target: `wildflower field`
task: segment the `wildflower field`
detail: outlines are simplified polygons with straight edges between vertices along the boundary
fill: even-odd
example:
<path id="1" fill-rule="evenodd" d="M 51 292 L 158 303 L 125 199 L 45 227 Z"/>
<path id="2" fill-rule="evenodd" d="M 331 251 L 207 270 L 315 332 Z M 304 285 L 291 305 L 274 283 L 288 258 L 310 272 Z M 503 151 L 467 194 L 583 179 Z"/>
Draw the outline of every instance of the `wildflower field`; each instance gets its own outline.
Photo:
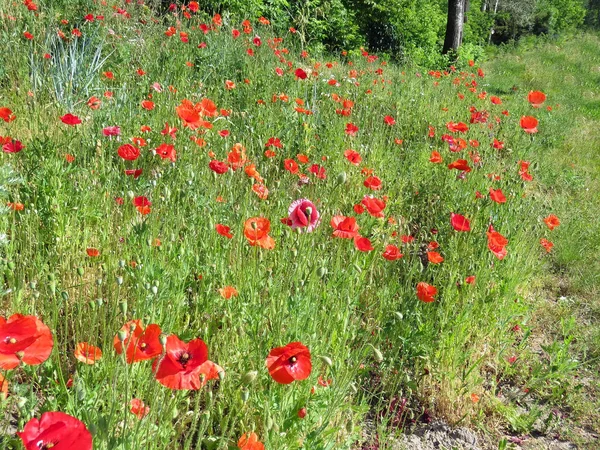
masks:
<path id="1" fill-rule="evenodd" d="M 558 440 L 577 427 L 598 431 L 597 374 L 600 334 L 593 321 L 598 318 L 598 208 L 600 40 L 594 36 L 497 55 L 488 62 L 461 60 L 444 71 L 401 66 L 364 50 L 331 54 L 313 53 L 295 29 L 280 34 L 266 18 L 243 21 L 205 12 L 193 1 L 166 11 L 130 2 L 45 2 L 0 0 L 0 31 L 4 49 L 0 67 L 0 275 L 0 447 L 10 449 L 392 449 L 396 436 L 434 418 L 479 429 L 494 445 L 530 433 L 539 419 Z"/>

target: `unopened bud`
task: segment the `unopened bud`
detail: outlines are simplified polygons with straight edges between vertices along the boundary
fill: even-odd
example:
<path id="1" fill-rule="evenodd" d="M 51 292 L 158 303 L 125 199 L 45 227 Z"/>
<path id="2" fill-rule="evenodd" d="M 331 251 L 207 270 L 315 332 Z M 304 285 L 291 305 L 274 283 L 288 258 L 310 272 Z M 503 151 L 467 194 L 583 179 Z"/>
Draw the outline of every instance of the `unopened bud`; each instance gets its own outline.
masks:
<path id="1" fill-rule="evenodd" d="M 66 301 L 69 299 L 69 295 L 68 292 L 64 291 L 61 292 L 61 296 L 65 302 Z"/>
<path id="2" fill-rule="evenodd" d="M 347 179 L 347 175 L 346 172 L 340 172 L 342 173 L 338 174 L 337 180 L 337 184 L 343 184 L 345 183 Z"/>
<path id="3" fill-rule="evenodd" d="M 245 404 L 248 401 L 249 397 L 249 392 L 247 389 L 243 389 L 240 394 L 242 400 Z"/>
<path id="4" fill-rule="evenodd" d="M 127 302 L 124 301 L 119 303 L 119 307 L 123 315 L 126 315 L 127 313 Z"/>
<path id="5" fill-rule="evenodd" d="M 98 285 L 98 286 L 102 285 L 102 280 L 103 282 L 102 278 L 97 278 L 96 281 L 96 285 Z"/>
<path id="6" fill-rule="evenodd" d="M 163 333 L 159 337 L 159 341 L 162 347 L 165 348 L 167 343 L 167 335 Z"/>
<path id="7" fill-rule="evenodd" d="M 118 336 L 119 341 L 123 343 L 126 340 L 127 336 L 127 332 L 124 330 L 119 330 L 117 334 Z"/>
<path id="8" fill-rule="evenodd" d="M 383 359 L 383 355 L 380 350 L 375 347 L 371 345 L 371 346 L 373 349 L 375 360 L 378 362 L 382 362 L 384 358 Z"/>
<path id="9" fill-rule="evenodd" d="M 151 288 L 151 292 L 155 295 L 156 295 L 158 291 L 158 287 L 156 286 L 152 286 Z"/>
<path id="10" fill-rule="evenodd" d="M 328 367 L 332 367 L 333 364 L 331 359 L 329 357 L 325 356 L 319 356 L 319 357 L 323 363 L 327 365 Z"/>
<path id="11" fill-rule="evenodd" d="M 258 374 L 258 372 L 256 371 L 250 371 L 248 372 L 242 376 L 242 383 L 247 385 L 248 384 L 252 383 L 256 378 Z"/>
<path id="12" fill-rule="evenodd" d="M 77 269 L 77 273 L 79 276 L 83 276 L 84 275 L 84 271 L 83 267 L 78 267 Z"/>
<path id="13" fill-rule="evenodd" d="M 116 282 L 119 286 L 123 284 L 123 277 L 119 276 L 116 277 Z"/>

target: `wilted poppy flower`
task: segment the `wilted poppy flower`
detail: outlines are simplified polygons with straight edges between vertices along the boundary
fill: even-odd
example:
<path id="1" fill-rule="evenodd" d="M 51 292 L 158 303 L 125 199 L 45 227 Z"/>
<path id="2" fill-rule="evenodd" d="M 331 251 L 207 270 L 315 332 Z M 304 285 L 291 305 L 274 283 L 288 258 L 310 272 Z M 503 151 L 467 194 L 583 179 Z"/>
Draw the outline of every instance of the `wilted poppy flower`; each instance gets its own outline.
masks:
<path id="1" fill-rule="evenodd" d="M 492 187 L 489 191 L 491 200 L 497 203 L 506 203 L 506 198 L 501 189 L 494 190 Z"/>
<path id="2" fill-rule="evenodd" d="M 137 159 L 140 155 L 140 151 L 138 148 L 131 144 L 124 144 L 118 148 L 118 153 L 121 158 L 125 160 L 133 161 Z"/>
<path id="3" fill-rule="evenodd" d="M 266 365 L 272 378 L 277 382 L 283 384 L 289 384 L 295 381 L 300 381 L 309 377 L 312 369 L 311 355 L 309 349 L 300 342 L 292 342 L 283 347 L 274 348 L 270 352 L 266 360 Z"/>
<path id="4" fill-rule="evenodd" d="M 77 343 L 74 353 L 77 360 L 84 363 L 89 365 L 93 365 L 102 358 L 102 351 L 97 347 L 90 344 L 86 342 Z"/>
<path id="5" fill-rule="evenodd" d="M 150 206 L 151 208 L 151 202 L 144 196 L 138 196 L 133 199 L 133 204 L 136 208 L 142 215 L 146 215 L 150 213 L 151 211 Z"/>
<path id="6" fill-rule="evenodd" d="M 61 412 L 44 412 L 40 420 L 33 418 L 26 423 L 23 432 L 17 432 L 26 450 L 43 450 L 53 448 L 57 450 L 75 449 L 80 450 L 92 450 L 92 437 L 85 424 L 76 418 Z"/>
<path id="7" fill-rule="evenodd" d="M 368 238 L 358 235 L 354 237 L 354 244 L 356 249 L 362 252 L 368 252 L 374 250 L 372 246 L 371 242 Z"/>
<path id="8" fill-rule="evenodd" d="M 540 240 L 540 244 L 544 247 L 547 253 L 549 253 L 552 249 L 554 245 L 552 242 L 545 238 L 541 238 Z"/>
<path id="9" fill-rule="evenodd" d="M 77 125 L 82 123 L 81 119 L 75 115 L 68 113 L 63 116 L 60 119 L 62 122 L 68 125 L 73 126 Z"/>
<path id="10" fill-rule="evenodd" d="M 209 163 L 209 168 L 214 172 L 218 174 L 223 174 L 225 173 L 229 170 L 229 166 L 224 162 L 215 160 L 211 160 Z"/>
<path id="11" fill-rule="evenodd" d="M 288 216 L 292 229 L 306 229 L 307 232 L 312 232 L 318 225 L 320 221 L 319 220 L 320 215 L 315 206 L 309 199 L 300 199 L 293 202 L 288 209 Z"/>
<path id="12" fill-rule="evenodd" d="M 381 190 L 382 188 L 382 182 L 380 178 L 376 176 L 370 176 L 364 180 L 364 186 L 372 190 Z"/>
<path id="13" fill-rule="evenodd" d="M 545 224 L 546 224 L 549 229 L 552 230 L 560 225 L 560 221 L 558 217 L 552 214 L 549 215 L 549 216 L 543 219 Z"/>
<path id="14" fill-rule="evenodd" d="M 225 299 L 229 299 L 233 297 L 237 297 L 239 294 L 236 288 L 232 286 L 226 286 L 218 290 L 220 295 Z"/>
<path id="15" fill-rule="evenodd" d="M 126 323 L 120 330 L 124 338 L 122 342 L 117 333 L 113 340 L 113 345 L 117 354 L 122 354 L 125 345 L 126 350 L 126 360 L 129 364 L 154 358 L 161 354 L 162 348 L 159 339 L 161 332 L 160 326 L 156 324 L 151 324 L 144 328 L 141 320 L 133 320 Z"/>
<path id="16" fill-rule="evenodd" d="M 361 203 L 367 210 L 370 215 L 374 217 L 380 218 L 384 217 L 383 211 L 386 207 L 386 203 L 382 200 L 376 198 L 372 196 L 366 196 L 362 199 Z"/>
<path id="17" fill-rule="evenodd" d="M 488 243 L 488 247 L 493 254 L 500 260 L 504 259 L 507 253 L 506 245 L 508 244 L 508 240 L 502 235 L 496 231 L 494 229 L 492 225 L 490 225 L 487 232 Z"/>
<path id="18" fill-rule="evenodd" d="M 385 250 L 382 256 L 387 260 L 392 261 L 399 259 L 403 257 L 403 254 L 401 253 L 399 248 L 393 245 L 389 244 L 390 245 L 387 245 Z"/>
<path id="19" fill-rule="evenodd" d="M 230 231 L 230 227 L 220 224 L 216 224 L 215 228 L 218 234 L 228 238 L 230 240 L 233 236 Z"/>
<path id="20" fill-rule="evenodd" d="M 418 299 L 426 303 L 434 302 L 435 298 L 434 297 L 437 293 L 437 288 L 424 282 L 419 282 L 417 285 L 417 295 Z"/>
<path id="21" fill-rule="evenodd" d="M 332 216 L 330 223 L 334 229 L 333 236 L 336 237 L 348 239 L 352 239 L 358 235 L 359 228 L 356 221 L 355 217 L 348 217 L 340 215 Z"/>
<path id="22" fill-rule="evenodd" d="M 455 230 L 461 232 L 467 232 L 471 230 L 470 225 L 470 223 L 468 219 L 462 215 L 453 213 L 451 213 L 451 225 L 454 229 Z"/>
<path id="23" fill-rule="evenodd" d="M 345 158 L 354 165 L 358 166 L 362 160 L 362 159 L 359 153 L 351 149 L 347 149 L 344 153 Z"/>
<path id="24" fill-rule="evenodd" d="M 520 125 L 526 133 L 531 134 L 536 133 L 539 131 L 537 129 L 538 121 L 535 117 L 531 116 L 522 116 L 520 120 Z"/>
<path id="25" fill-rule="evenodd" d="M 259 246 L 266 249 L 273 249 L 275 246 L 275 241 L 269 236 L 270 226 L 270 222 L 268 219 L 260 217 L 254 217 L 246 220 L 244 224 L 244 235 L 251 246 Z"/>
<path id="26" fill-rule="evenodd" d="M 26 316 L 19 314 L 15 314 L 6 319 L 0 315 L 0 368 L 4 370 L 12 369 L 18 367 L 21 362 L 27 365 L 37 365 L 41 364 L 48 359 L 53 347 L 53 341 L 52 334 L 47 326 L 36 317 L 31 315 Z"/>
<path id="27" fill-rule="evenodd" d="M 135 398 L 130 401 L 130 412 L 135 415 L 140 420 L 150 413 L 150 409 L 141 399 Z"/>
<path id="28" fill-rule="evenodd" d="M 528 100 L 531 105 L 535 108 L 539 108 L 545 101 L 546 100 L 546 96 L 543 92 L 537 91 L 530 91 L 528 95 Z"/>
<path id="29" fill-rule="evenodd" d="M 243 450 L 264 450 L 264 445 L 258 440 L 258 436 L 253 432 L 249 433 L 246 433 L 241 436 L 237 443 L 238 449 Z"/>
<path id="30" fill-rule="evenodd" d="M 174 390 L 189 389 L 196 390 L 201 388 L 205 384 L 207 380 L 206 366 L 202 366 L 208 362 L 208 348 L 202 339 L 198 338 L 192 340 L 187 343 L 180 340 L 176 335 L 171 335 L 167 337 L 165 354 L 154 361 L 152 369 L 158 382 L 164 386 Z M 200 375 L 204 375 L 202 381 Z"/>

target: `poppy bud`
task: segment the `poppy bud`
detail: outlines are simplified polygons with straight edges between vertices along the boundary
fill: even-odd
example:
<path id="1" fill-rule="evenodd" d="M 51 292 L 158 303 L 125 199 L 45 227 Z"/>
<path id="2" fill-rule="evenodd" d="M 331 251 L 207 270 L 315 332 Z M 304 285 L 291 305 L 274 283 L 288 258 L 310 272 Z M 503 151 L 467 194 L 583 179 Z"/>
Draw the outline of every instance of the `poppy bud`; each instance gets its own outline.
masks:
<path id="1" fill-rule="evenodd" d="M 380 350 L 375 347 L 371 345 L 371 346 L 373 349 L 375 360 L 380 363 L 381 362 L 384 360 L 383 355 Z"/>
<path id="2" fill-rule="evenodd" d="M 50 288 L 51 293 L 54 295 L 56 292 L 56 284 L 53 282 L 51 282 L 49 286 Z"/>
<path id="3" fill-rule="evenodd" d="M 96 285 L 100 286 L 102 283 L 102 278 L 97 278 L 96 281 Z"/>
<path id="4" fill-rule="evenodd" d="M 29 284 L 30 289 L 35 290 L 37 286 L 37 283 L 35 281 L 31 281 Z"/>
<path id="5" fill-rule="evenodd" d="M 144 287 L 148 290 L 150 290 L 151 286 L 151 284 L 147 282 L 144 284 Z"/>
<path id="6" fill-rule="evenodd" d="M 96 303 L 90 300 L 88 303 L 88 305 L 89 305 L 91 309 L 95 309 L 96 305 Z"/>
<path id="7" fill-rule="evenodd" d="M 156 295 L 158 291 L 158 287 L 157 286 L 153 286 L 152 285 L 151 290 L 154 295 Z"/>
<path id="8" fill-rule="evenodd" d="M 100 308 L 103 304 L 103 300 L 102 298 L 98 298 L 97 300 L 96 298 L 96 303 Z"/>
<path id="9" fill-rule="evenodd" d="M 326 267 L 320 267 L 317 271 L 318 276 L 321 277 L 325 277 L 323 276 L 327 275 L 328 271 Z"/>
<path id="10" fill-rule="evenodd" d="M 248 372 L 242 376 L 242 383 L 245 384 L 249 384 L 253 382 L 256 378 L 258 374 L 258 372 L 256 371 L 250 371 Z"/>
<path id="11" fill-rule="evenodd" d="M 158 280 L 153 280 L 153 285 L 157 287 L 161 286 L 160 285 L 160 281 Z"/>
<path id="12" fill-rule="evenodd" d="M 124 268 L 126 264 L 125 260 L 119 260 L 119 264 L 118 262 L 120 268 Z"/>
<path id="13" fill-rule="evenodd" d="M 172 413 L 172 418 L 175 419 L 176 419 L 179 413 L 179 412 L 176 407 L 174 407 Z"/>
<path id="14" fill-rule="evenodd" d="M 325 356 L 319 356 L 319 357 L 323 363 L 327 365 L 328 367 L 332 367 L 332 361 L 329 357 Z"/>
<path id="15" fill-rule="evenodd" d="M 119 286 L 123 284 L 123 277 L 119 276 L 116 277 L 116 282 Z"/>
<path id="16" fill-rule="evenodd" d="M 346 172 L 340 172 L 342 173 L 338 174 L 337 180 L 337 184 L 343 184 L 345 183 L 347 179 L 347 175 Z"/>
<path id="17" fill-rule="evenodd" d="M 394 312 L 394 314 L 399 320 L 403 320 L 403 314 L 400 312 L 396 312 L 398 311 Z"/>
<path id="18" fill-rule="evenodd" d="M 130 200 L 133 200 L 135 196 L 134 192 L 133 191 L 129 191 L 128 190 L 127 195 Z"/>
<path id="19" fill-rule="evenodd" d="M 304 419 L 306 416 L 307 412 L 306 408 L 302 407 L 304 408 L 299 409 L 297 414 L 300 419 Z"/>
<path id="20" fill-rule="evenodd" d="M 84 272 L 84 269 L 82 267 L 78 267 L 77 269 L 77 273 L 79 276 L 83 276 Z"/>
<path id="21" fill-rule="evenodd" d="M 241 396 L 242 401 L 245 403 L 248 401 L 249 397 L 249 392 L 247 389 L 243 389 L 240 394 Z"/>
<path id="22" fill-rule="evenodd" d="M 221 370 L 219 371 L 218 372 L 218 376 L 220 381 L 223 381 L 225 378 L 225 371 Z"/>
<path id="23" fill-rule="evenodd" d="M 123 315 L 126 315 L 127 313 L 127 302 L 123 301 L 124 302 L 120 302 L 119 305 L 121 311 Z"/>
<path id="24" fill-rule="evenodd" d="M 65 302 L 66 301 L 69 299 L 69 295 L 68 292 L 64 291 L 61 292 L 61 296 Z"/>
<path id="25" fill-rule="evenodd" d="M 148 238 L 147 240 L 147 244 L 148 246 L 152 246 L 152 239 Z"/>
<path id="26" fill-rule="evenodd" d="M 270 431 L 274 424 L 274 423 L 273 419 L 270 417 L 268 417 L 266 424 L 266 429 Z"/>
<path id="27" fill-rule="evenodd" d="M 353 264 L 353 266 L 359 274 L 360 272 L 361 274 L 362 270 L 357 264 Z"/>
<path id="28" fill-rule="evenodd" d="M 120 342 L 123 343 L 127 337 L 127 334 L 125 330 L 119 330 L 117 334 Z"/>
<path id="29" fill-rule="evenodd" d="M 76 396 L 79 401 L 83 401 L 86 397 L 86 393 L 85 388 L 82 382 L 79 382 L 75 383 L 75 388 Z"/>
<path id="30" fill-rule="evenodd" d="M 167 339 L 167 335 L 163 333 L 159 337 L 159 341 L 164 350 L 165 346 L 166 348 Z"/>

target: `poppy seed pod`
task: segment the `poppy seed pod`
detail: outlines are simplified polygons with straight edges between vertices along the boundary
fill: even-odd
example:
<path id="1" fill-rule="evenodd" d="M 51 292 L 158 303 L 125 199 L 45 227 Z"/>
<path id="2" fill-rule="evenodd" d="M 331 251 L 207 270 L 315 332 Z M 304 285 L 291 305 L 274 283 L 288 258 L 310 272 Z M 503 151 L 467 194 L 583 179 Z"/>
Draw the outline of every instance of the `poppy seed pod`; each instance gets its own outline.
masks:
<path id="1" fill-rule="evenodd" d="M 247 389 L 243 389 L 240 394 L 242 400 L 245 404 L 248 401 L 249 397 L 249 392 Z"/>
<path id="2" fill-rule="evenodd" d="M 120 268 L 124 268 L 126 264 L 125 260 L 119 260 L 119 263 L 118 264 Z"/>
<path id="3" fill-rule="evenodd" d="M 31 281 L 29 284 L 30 289 L 35 290 L 37 286 L 37 283 L 35 281 Z"/>
<path id="4" fill-rule="evenodd" d="M 159 341 L 161 345 L 163 348 L 166 347 L 167 341 L 167 335 L 165 334 L 161 334 L 159 337 Z"/>
<path id="5" fill-rule="evenodd" d="M 344 184 L 347 180 L 347 174 L 346 172 L 342 172 L 338 174 L 337 179 L 337 184 Z"/>
<path id="6" fill-rule="evenodd" d="M 125 341 L 127 337 L 127 335 L 126 331 L 122 330 L 119 330 L 117 334 L 118 338 L 121 343 Z"/>
<path id="7" fill-rule="evenodd" d="M 127 304 L 124 300 L 123 302 L 120 302 L 119 305 L 121 311 L 123 315 L 126 315 L 127 313 Z"/>
<path id="8" fill-rule="evenodd" d="M 154 295 L 156 295 L 158 291 L 158 287 L 157 286 L 153 286 L 152 285 L 151 290 Z"/>
<path id="9" fill-rule="evenodd" d="M 116 277 L 116 282 L 119 286 L 123 284 L 123 277 L 119 276 Z"/>

